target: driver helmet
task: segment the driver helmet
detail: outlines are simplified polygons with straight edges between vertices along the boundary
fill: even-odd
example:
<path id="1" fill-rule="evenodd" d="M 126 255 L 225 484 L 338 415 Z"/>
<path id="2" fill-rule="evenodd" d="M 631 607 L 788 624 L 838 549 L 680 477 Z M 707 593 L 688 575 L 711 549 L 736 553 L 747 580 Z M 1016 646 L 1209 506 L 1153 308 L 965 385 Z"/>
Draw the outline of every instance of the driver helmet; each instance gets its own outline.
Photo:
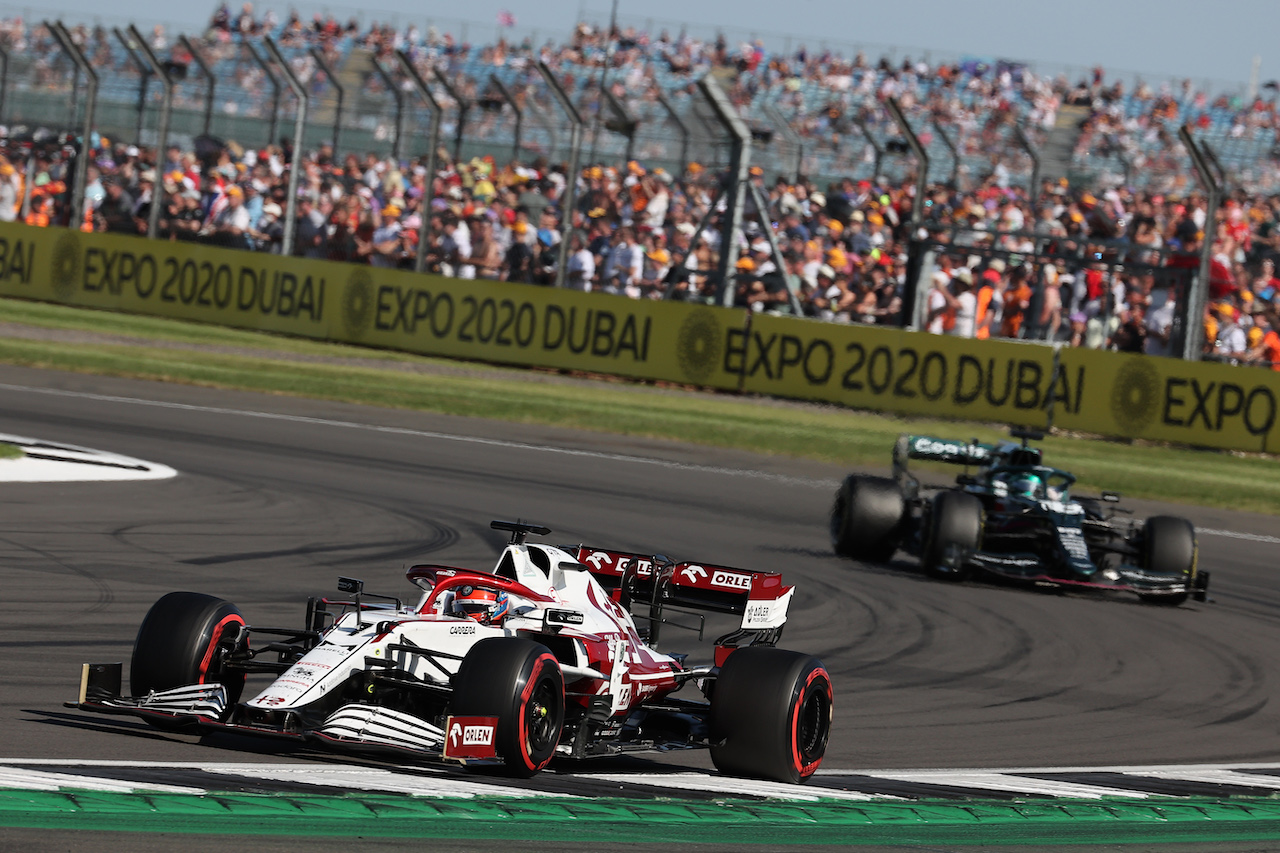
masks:
<path id="1" fill-rule="evenodd" d="M 1016 475 L 1010 485 L 1010 492 L 1015 495 L 1028 498 L 1035 498 L 1039 496 L 1043 487 L 1043 480 L 1037 475 L 1029 472 Z"/>
<path id="2" fill-rule="evenodd" d="M 469 617 L 485 625 L 500 625 L 508 610 L 509 604 L 508 595 L 504 592 L 496 592 L 490 589 L 468 586 L 464 586 L 459 589 L 454 602 L 455 611 L 460 615 Z"/>

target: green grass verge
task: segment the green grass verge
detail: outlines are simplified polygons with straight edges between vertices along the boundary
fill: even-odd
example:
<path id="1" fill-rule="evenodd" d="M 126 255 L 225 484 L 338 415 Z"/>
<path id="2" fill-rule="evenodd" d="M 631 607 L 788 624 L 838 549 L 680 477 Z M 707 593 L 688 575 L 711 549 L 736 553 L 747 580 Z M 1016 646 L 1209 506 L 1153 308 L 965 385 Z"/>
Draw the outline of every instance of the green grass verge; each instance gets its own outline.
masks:
<path id="1" fill-rule="evenodd" d="M 0 459 L 7 459 L 20 458 L 25 455 L 24 451 L 20 448 L 14 445 L 4 443 L 0 443 Z"/>
<path id="2" fill-rule="evenodd" d="M 887 467 L 893 441 L 900 432 L 919 432 L 966 439 L 995 440 L 1007 433 L 994 425 L 903 418 L 831 407 L 792 405 L 730 395 L 661 393 L 650 387 L 618 382 L 582 383 L 529 382 L 524 372 L 474 365 L 479 374 L 413 372 L 288 359 L 303 356 L 326 358 L 368 358 L 412 364 L 458 366 L 455 362 L 174 321 L 0 299 L 5 320 L 44 327 L 104 333 L 186 344 L 243 347 L 278 354 L 278 358 L 149 346 L 0 339 L 0 362 L 104 375 L 150 379 L 221 388 L 233 388 L 373 405 L 657 438 L 814 459 L 852 467 Z M 1116 490 L 1130 496 L 1275 514 L 1280 514 L 1280 458 L 1054 436 L 1043 442 L 1049 462 L 1076 473 L 1084 490 Z"/>
<path id="3" fill-rule="evenodd" d="M 695 840 L 767 850 L 789 845 L 950 847 L 1160 844 L 1247 841 L 1269 850 L 1280 836 L 1280 807 L 1270 799 L 1087 800 L 864 802 L 823 801 L 799 803 L 725 798 L 710 802 L 669 800 L 497 798 L 452 799 L 371 794 L 346 795 L 225 793 L 193 794 L 0 790 L 0 826 L 52 830 L 188 833 L 248 836 L 318 836 L 337 838 L 491 839 L 540 843 L 596 845 L 595 849 L 608 849 L 620 839 L 677 845 Z"/>

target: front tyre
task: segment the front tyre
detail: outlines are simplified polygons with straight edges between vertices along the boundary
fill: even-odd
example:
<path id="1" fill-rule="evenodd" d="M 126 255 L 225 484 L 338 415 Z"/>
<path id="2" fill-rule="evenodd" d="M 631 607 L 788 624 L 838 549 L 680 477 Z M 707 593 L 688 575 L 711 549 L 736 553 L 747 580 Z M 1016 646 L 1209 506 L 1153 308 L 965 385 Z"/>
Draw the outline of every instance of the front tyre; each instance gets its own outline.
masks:
<path id="1" fill-rule="evenodd" d="M 223 599 L 194 592 L 173 592 L 162 597 L 153 605 L 144 618 L 135 641 L 130 670 L 130 686 L 134 696 L 190 685 L 220 683 L 225 687 L 229 706 L 237 703 L 244 686 L 244 672 L 227 672 L 223 666 L 226 654 L 234 648 L 235 641 L 245 622 L 235 605 Z"/>
<path id="2" fill-rule="evenodd" d="M 927 574 L 940 578 L 958 581 L 966 579 L 970 569 L 965 563 L 967 555 L 979 549 L 984 525 L 984 514 L 982 502 L 972 494 L 955 491 L 942 491 L 934 498 L 928 518 L 920 561 Z"/>
<path id="3" fill-rule="evenodd" d="M 531 640 L 497 637 L 480 640 L 472 647 L 463 660 L 454 679 L 450 713 L 456 716 L 485 716 L 499 718 L 495 736 L 495 749 L 512 775 L 527 779 L 545 768 L 554 755 L 564 722 L 565 706 L 563 674 L 553 654 L 544 646 Z"/>
<path id="4" fill-rule="evenodd" d="M 1198 552 L 1193 523 L 1184 518 L 1169 516 L 1152 516 L 1145 522 L 1143 536 L 1143 566 L 1149 573 L 1185 579 L 1188 590 L 1195 586 Z M 1139 597 L 1144 601 L 1172 606 L 1184 604 L 1189 596 L 1189 591 L 1175 594 L 1144 594 Z"/>
<path id="5" fill-rule="evenodd" d="M 712 696 L 710 719 L 711 758 L 721 773 L 793 783 L 807 780 L 823 761 L 832 722 L 833 693 L 829 675 L 819 660 L 809 655 L 768 647 L 751 647 L 734 650 L 720 668 Z"/>

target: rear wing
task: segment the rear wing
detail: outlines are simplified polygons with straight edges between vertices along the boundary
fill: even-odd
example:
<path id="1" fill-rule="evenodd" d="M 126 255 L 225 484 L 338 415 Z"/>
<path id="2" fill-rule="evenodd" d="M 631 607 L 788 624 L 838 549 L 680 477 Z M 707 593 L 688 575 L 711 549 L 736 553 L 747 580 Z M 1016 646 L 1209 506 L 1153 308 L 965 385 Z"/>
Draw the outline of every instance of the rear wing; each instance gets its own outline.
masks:
<path id="1" fill-rule="evenodd" d="M 996 449 L 996 445 L 981 443 L 976 441 L 964 442 L 927 436 L 901 435 L 897 441 L 894 451 L 895 464 L 911 459 L 969 465 L 979 465 L 990 461 Z"/>
<path id="2" fill-rule="evenodd" d="M 794 587 L 784 585 L 779 573 L 753 571 L 704 563 L 675 562 L 661 556 L 594 548 L 584 545 L 577 548 L 575 556 L 592 574 L 613 599 L 629 609 L 633 603 L 650 606 L 651 642 L 657 637 L 663 607 L 673 606 L 738 615 L 742 616 L 740 631 L 775 633 L 780 636 Z"/>
<path id="3" fill-rule="evenodd" d="M 899 435 L 893 450 L 893 467 L 894 477 L 902 486 L 913 494 L 919 490 L 919 480 L 909 472 L 908 460 L 919 460 L 964 465 L 982 465 L 990 463 L 997 453 L 997 446 L 979 442 L 975 439 L 967 442 L 924 435 Z"/>

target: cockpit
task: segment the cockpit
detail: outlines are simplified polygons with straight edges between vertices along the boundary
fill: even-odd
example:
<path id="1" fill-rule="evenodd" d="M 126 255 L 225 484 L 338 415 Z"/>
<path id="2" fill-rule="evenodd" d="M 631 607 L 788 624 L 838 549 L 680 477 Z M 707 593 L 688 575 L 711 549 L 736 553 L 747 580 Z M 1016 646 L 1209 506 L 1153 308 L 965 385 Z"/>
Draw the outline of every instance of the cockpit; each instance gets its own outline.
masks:
<path id="1" fill-rule="evenodd" d="M 1066 501 L 1075 478 L 1064 471 L 1043 466 L 1021 466 L 1007 465 L 993 468 L 989 475 L 992 488 L 997 496 L 1014 496 L 1034 500 Z"/>

